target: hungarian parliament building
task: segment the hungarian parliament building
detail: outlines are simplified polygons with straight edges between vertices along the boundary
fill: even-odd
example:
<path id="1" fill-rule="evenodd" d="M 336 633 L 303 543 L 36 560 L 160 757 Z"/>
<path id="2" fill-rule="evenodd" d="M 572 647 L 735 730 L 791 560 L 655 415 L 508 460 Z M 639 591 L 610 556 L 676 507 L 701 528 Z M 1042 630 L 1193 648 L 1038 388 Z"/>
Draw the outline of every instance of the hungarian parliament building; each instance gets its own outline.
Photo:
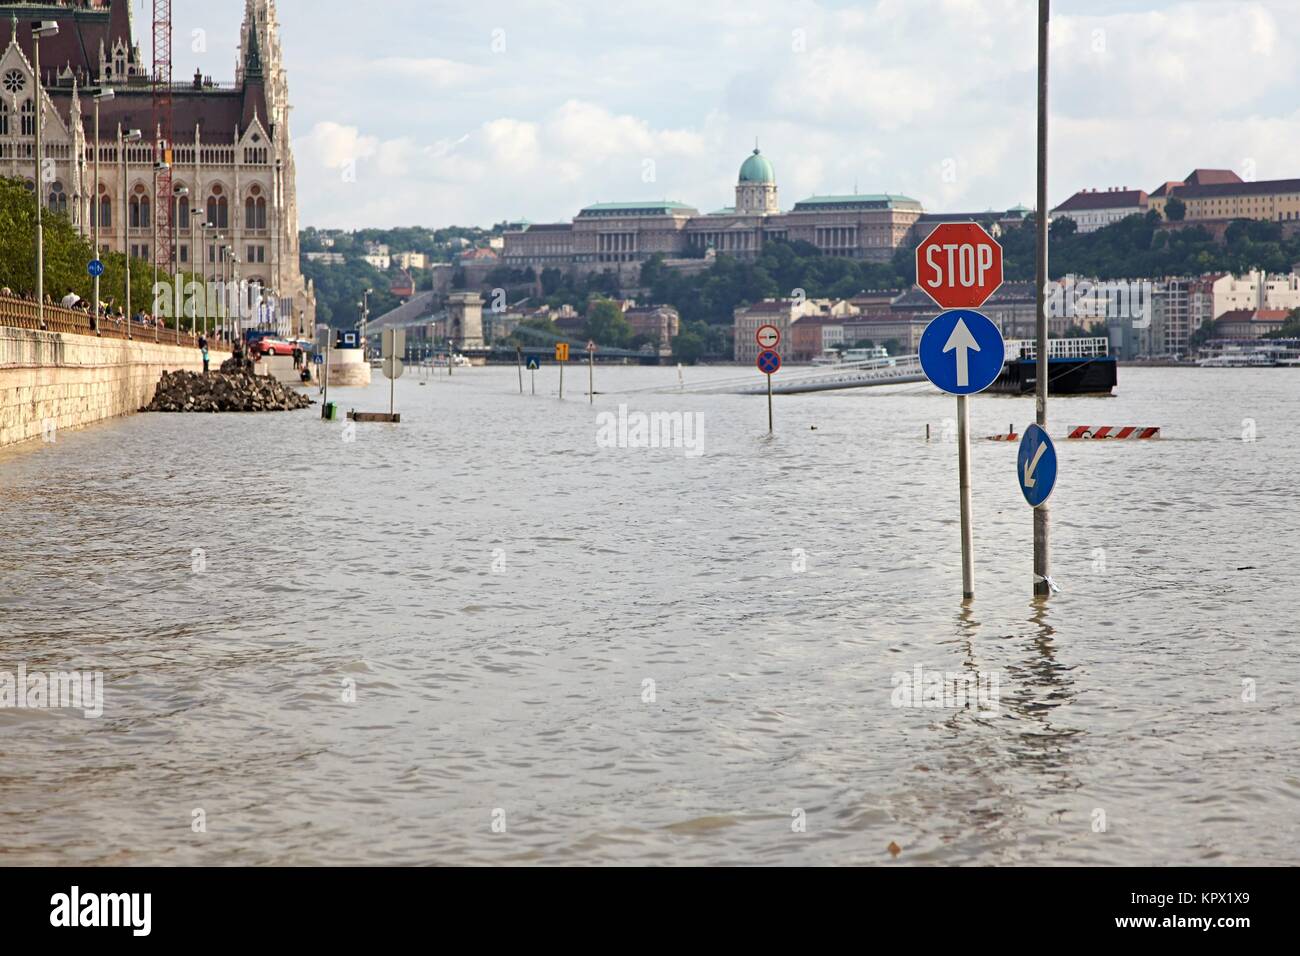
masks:
<path id="1" fill-rule="evenodd" d="M 0 14 L 9 13 L 8 41 L 0 61 L 0 175 L 35 182 L 35 109 L 43 109 L 43 186 L 47 208 L 65 215 L 88 239 L 98 218 L 100 247 L 150 262 L 157 261 L 156 130 L 153 117 L 153 77 L 134 32 L 130 0 L 66 0 L 36 4 L 0 2 Z M 177 270 L 240 280 L 262 287 L 277 306 L 279 324 L 286 333 L 310 333 L 315 324 L 315 295 L 300 272 L 295 166 L 290 144 L 288 86 L 282 59 L 275 0 L 247 0 L 233 84 L 200 75 L 172 85 L 171 201 L 174 242 L 171 259 Z M 35 105 L 33 20 L 38 18 L 57 21 L 58 33 L 40 40 L 41 104 Z M 96 93 L 112 90 L 112 98 L 99 97 L 96 129 Z"/>

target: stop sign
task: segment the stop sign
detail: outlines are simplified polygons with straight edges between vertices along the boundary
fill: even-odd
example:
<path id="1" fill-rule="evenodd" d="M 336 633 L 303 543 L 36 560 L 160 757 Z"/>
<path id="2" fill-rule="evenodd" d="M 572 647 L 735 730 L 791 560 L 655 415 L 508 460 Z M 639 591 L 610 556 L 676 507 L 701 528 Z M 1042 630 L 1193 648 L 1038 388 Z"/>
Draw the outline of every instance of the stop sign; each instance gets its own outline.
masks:
<path id="1" fill-rule="evenodd" d="M 1003 283 L 1003 257 L 1001 245 L 976 222 L 939 224 L 918 246 L 916 252 L 916 284 L 943 309 L 974 309 L 982 305 Z"/>

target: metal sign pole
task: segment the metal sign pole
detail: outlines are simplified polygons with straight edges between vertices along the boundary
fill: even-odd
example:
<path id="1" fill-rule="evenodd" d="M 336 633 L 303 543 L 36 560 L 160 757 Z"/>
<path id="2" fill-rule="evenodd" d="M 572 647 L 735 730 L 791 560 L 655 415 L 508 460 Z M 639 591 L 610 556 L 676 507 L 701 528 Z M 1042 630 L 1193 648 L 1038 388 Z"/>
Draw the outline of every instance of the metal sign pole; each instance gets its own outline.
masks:
<path id="1" fill-rule="evenodd" d="M 773 421 L 772 392 L 772 373 L 766 375 L 767 381 L 767 399 L 769 427 L 769 434 L 772 434 L 774 430 Z"/>
<path id="2" fill-rule="evenodd" d="M 969 404 L 967 395 L 958 395 L 957 399 L 958 411 L 959 473 L 960 521 L 962 564 L 963 598 L 968 600 L 974 598 L 973 573 L 973 538 L 971 508 L 971 489 L 969 453 Z"/>
<path id="3" fill-rule="evenodd" d="M 559 366 L 559 399 L 563 401 L 563 371 L 565 363 L 560 361 Z"/>
<path id="4" fill-rule="evenodd" d="M 1038 43 L 1037 164 L 1037 288 L 1036 423 L 1045 430 L 1047 426 L 1047 404 L 1049 385 L 1049 352 L 1046 292 L 1048 277 L 1048 240 L 1049 234 L 1047 195 L 1048 72 L 1050 0 L 1039 0 Z M 1051 592 L 1049 532 L 1050 526 L 1048 506 L 1044 504 L 1033 509 L 1033 529 L 1034 595 L 1047 597 Z"/>
<path id="5" fill-rule="evenodd" d="M 522 350 L 521 346 L 517 346 L 517 363 L 519 383 L 519 391 L 522 396 L 523 393 L 523 379 L 522 375 L 523 369 Z"/>
<path id="6" fill-rule="evenodd" d="M 594 349 L 588 349 L 589 359 L 589 404 L 594 404 Z"/>

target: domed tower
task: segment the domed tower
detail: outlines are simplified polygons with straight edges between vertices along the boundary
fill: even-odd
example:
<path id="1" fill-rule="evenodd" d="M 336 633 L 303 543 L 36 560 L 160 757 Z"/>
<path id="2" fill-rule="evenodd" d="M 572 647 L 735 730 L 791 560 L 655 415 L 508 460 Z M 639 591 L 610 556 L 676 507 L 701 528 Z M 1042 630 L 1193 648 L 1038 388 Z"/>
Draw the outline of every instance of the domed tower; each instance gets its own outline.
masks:
<path id="1" fill-rule="evenodd" d="M 741 166 L 736 190 L 735 210 L 738 214 L 773 215 L 779 213 L 776 181 L 772 165 L 756 146 L 752 153 Z"/>

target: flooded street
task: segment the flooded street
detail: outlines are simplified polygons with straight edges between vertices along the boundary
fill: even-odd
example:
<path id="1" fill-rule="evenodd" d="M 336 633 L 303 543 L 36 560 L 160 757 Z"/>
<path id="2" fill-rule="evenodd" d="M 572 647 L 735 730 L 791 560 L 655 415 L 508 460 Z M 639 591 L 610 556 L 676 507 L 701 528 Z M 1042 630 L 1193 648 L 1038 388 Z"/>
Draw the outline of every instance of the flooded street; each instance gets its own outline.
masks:
<path id="1" fill-rule="evenodd" d="M 0 709 L 0 860 L 7 864 L 748 863 L 797 864 L 1294 864 L 1300 836 L 1296 543 L 1299 539 L 1300 377 L 1292 371 L 1122 368 L 1116 399 L 1054 398 L 1050 433 L 1078 424 L 1161 426 L 1159 442 L 1058 442 L 1061 472 L 1052 501 L 1053 577 L 1062 590 L 1044 607 L 1031 598 L 1031 516 L 1015 480 L 1016 444 L 981 440 L 1032 420 L 1033 399 L 972 398 L 976 600 L 961 607 L 954 399 L 922 385 L 776 398 L 776 437 L 768 438 L 764 398 L 631 392 L 677 381 L 677 369 L 597 368 L 597 402 L 587 405 L 585 368 L 570 367 L 560 403 L 552 364 L 537 373 L 538 396 L 519 395 L 515 368 L 479 368 L 397 382 L 398 426 L 321 422 L 318 410 L 260 415 L 139 415 L 0 452 L 0 671 L 103 671 L 103 716 L 48 709 Z M 699 449 L 601 447 L 599 413 L 694 412 Z M 938 674 L 981 674 L 985 706 L 907 706 L 906 691 Z M 371 388 L 333 391 L 343 410 L 387 411 L 389 384 L 377 374 Z M 687 381 L 734 376 L 739 371 L 687 368 Z"/>

